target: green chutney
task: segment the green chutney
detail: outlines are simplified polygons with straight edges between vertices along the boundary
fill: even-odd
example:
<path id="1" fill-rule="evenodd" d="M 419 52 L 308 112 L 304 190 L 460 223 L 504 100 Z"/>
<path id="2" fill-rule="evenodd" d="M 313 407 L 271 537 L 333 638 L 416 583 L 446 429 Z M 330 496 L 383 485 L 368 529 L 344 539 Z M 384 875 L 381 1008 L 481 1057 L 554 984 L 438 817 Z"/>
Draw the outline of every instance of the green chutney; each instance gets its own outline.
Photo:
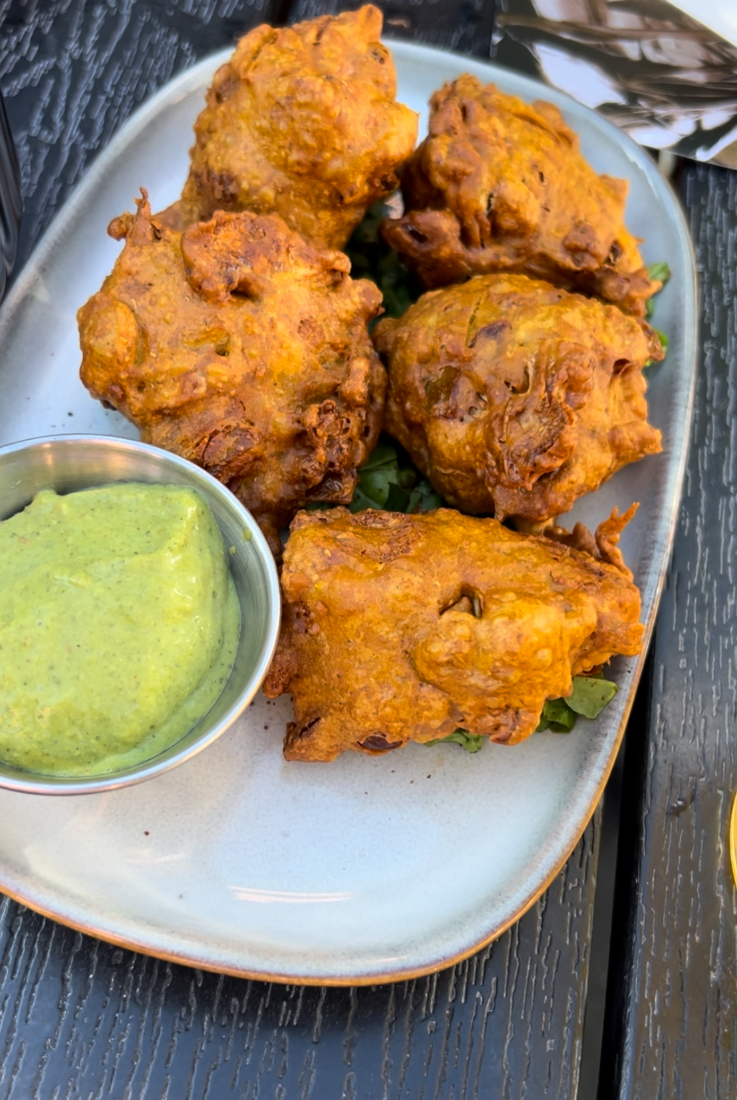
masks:
<path id="1" fill-rule="evenodd" d="M 233 666 L 240 631 L 239 605 L 219 528 L 207 503 L 195 490 L 173 485 L 122 483 L 61 495 L 44 489 L 25 510 L 0 523 L 0 760 L 8 765 L 46 775 L 93 776 L 132 766 L 153 757 L 183 737 L 215 703 Z"/>

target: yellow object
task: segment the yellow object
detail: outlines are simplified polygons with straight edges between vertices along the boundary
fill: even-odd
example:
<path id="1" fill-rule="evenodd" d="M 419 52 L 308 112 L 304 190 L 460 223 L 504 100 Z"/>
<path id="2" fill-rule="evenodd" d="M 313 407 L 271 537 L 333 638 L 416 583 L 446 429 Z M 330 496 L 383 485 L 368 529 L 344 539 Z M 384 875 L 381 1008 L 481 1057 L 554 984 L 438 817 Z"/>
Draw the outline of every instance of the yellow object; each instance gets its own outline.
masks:
<path id="1" fill-rule="evenodd" d="M 733 875 L 737 884 L 737 791 L 733 803 L 730 824 L 730 852 Z"/>

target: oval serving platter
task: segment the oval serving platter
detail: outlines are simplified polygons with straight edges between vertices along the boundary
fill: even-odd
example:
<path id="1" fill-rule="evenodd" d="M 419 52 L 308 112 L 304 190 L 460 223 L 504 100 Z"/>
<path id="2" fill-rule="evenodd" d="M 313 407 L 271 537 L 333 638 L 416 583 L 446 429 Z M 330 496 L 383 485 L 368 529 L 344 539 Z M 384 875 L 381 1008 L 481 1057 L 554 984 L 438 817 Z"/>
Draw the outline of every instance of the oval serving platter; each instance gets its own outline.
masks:
<path id="1" fill-rule="evenodd" d="M 418 975 L 457 961 L 500 934 L 532 904 L 564 864 L 597 804 L 617 751 L 645 656 L 612 663 L 620 693 L 596 722 L 580 720 L 570 735 L 538 734 L 514 748 L 488 745 L 473 756 L 452 745 L 411 747 L 380 758 L 347 754 L 332 764 L 286 764 L 280 747 L 291 704 L 258 697 L 241 720 L 208 751 L 154 781 L 101 795 L 47 798 L 0 790 L 0 889 L 43 913 L 114 943 L 196 966 L 244 976 L 309 983 L 372 983 Z M 214 71 L 227 53 L 199 63 L 146 103 L 109 144 L 54 222 L 19 277 L 0 314 L 0 444 L 49 433 L 100 433 L 134 437 L 136 430 L 116 413 L 104 410 L 81 386 L 75 312 L 111 270 L 120 246 L 105 235 L 109 219 L 132 207 L 141 185 L 148 189 L 154 211 L 175 200 L 187 174 L 191 129 Z M 649 639 L 667 564 L 685 465 L 696 363 L 696 281 L 689 238 L 678 203 L 647 154 L 605 121 L 554 90 L 479 61 L 416 45 L 390 42 L 398 71 L 398 98 L 420 112 L 423 132 L 430 93 L 465 70 L 527 100 L 545 98 L 558 104 L 596 170 L 630 180 L 627 226 L 642 239 L 645 262 L 668 261 L 673 277 L 656 300 L 654 322 L 671 340 L 666 361 L 648 370 L 650 419 L 663 432 L 664 451 L 620 472 L 570 514 L 591 526 L 637 499 L 641 509 L 624 534 L 621 547 L 643 593 L 643 615 Z"/>

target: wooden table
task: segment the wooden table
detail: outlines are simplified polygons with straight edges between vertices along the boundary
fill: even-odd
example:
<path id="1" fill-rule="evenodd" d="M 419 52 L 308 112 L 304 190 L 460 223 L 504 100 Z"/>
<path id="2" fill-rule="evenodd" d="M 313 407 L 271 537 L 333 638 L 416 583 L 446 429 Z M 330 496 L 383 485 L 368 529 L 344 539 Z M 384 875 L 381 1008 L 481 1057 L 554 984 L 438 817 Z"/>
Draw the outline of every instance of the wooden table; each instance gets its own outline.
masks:
<path id="1" fill-rule="evenodd" d="M 4 898 L 0 903 L 0 1100 L 206 1100 L 230 1097 L 284 1100 L 451 1100 L 594 1100 L 599 1065 L 601 1100 L 726 1100 L 737 1095 L 737 1015 L 735 1010 L 735 890 L 729 869 L 728 830 L 731 794 L 737 779 L 737 669 L 736 665 L 737 401 L 737 176 L 724 169 L 682 164 L 677 182 L 692 228 L 701 272 L 702 352 L 688 474 L 670 579 L 663 599 L 649 669 L 635 705 L 626 740 L 604 1040 L 597 1042 L 598 1001 L 587 1008 L 595 910 L 607 935 L 610 898 L 602 888 L 612 868 L 600 865 L 601 810 L 596 814 L 563 871 L 535 906 L 499 940 L 465 962 L 430 977 L 387 986 L 341 989 L 271 985 L 205 973 L 127 952 L 75 933 Z M 334 7 L 310 0 L 126 0 L 117 4 L 79 0 L 4 0 L 0 5 L 0 79 L 22 162 L 25 215 L 21 238 L 21 262 L 99 150 L 143 99 L 199 57 L 227 45 L 260 21 L 297 21 Z M 384 7 L 388 33 L 490 58 L 493 6 L 481 0 L 400 0 Z"/>

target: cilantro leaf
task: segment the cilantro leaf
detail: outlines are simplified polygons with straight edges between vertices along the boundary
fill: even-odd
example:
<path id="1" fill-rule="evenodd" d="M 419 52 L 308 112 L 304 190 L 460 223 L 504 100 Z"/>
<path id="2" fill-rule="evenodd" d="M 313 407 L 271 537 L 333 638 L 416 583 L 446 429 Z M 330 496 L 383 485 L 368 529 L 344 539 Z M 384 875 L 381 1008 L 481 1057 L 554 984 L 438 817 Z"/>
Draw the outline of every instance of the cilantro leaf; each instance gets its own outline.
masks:
<path id="1" fill-rule="evenodd" d="M 594 677 L 576 676 L 573 680 L 573 691 L 565 700 L 568 707 L 576 713 L 590 719 L 595 719 L 613 698 L 617 691 L 616 685 L 609 681 Z"/>
<path id="2" fill-rule="evenodd" d="M 661 290 L 671 276 L 671 271 L 667 263 L 663 262 L 658 262 L 648 266 L 647 271 L 649 278 L 654 281 L 656 280 L 662 283 Z M 645 302 L 645 316 L 649 319 L 653 313 L 654 307 L 654 295 Z"/>
<path id="3" fill-rule="evenodd" d="M 460 745 L 469 753 L 476 753 L 481 749 L 486 738 L 482 735 L 474 735 L 465 730 L 459 728 L 449 735 L 445 737 L 432 740 L 424 743 L 427 745 L 436 745 L 446 743 L 456 743 Z"/>
<path id="4" fill-rule="evenodd" d="M 391 445 L 379 443 L 359 471 L 359 480 L 352 500 L 349 506 L 354 513 L 368 508 L 381 509 L 385 507 L 392 484 L 399 484 L 399 472 L 396 451 Z"/>
<path id="5" fill-rule="evenodd" d="M 660 342 L 664 352 L 667 352 L 669 344 L 669 339 L 661 330 L 654 329 L 655 332 Z"/>
<path id="6" fill-rule="evenodd" d="M 576 715 L 564 699 L 553 699 L 545 702 L 536 732 L 541 732 L 549 729 L 553 732 L 562 733 L 567 733 L 574 727 L 576 720 Z"/>
<path id="7" fill-rule="evenodd" d="M 600 677 L 599 676 L 577 676 L 573 678 L 573 689 L 570 695 L 563 699 L 546 700 L 536 732 L 548 730 L 559 733 L 568 732 L 574 727 L 578 714 L 590 719 L 596 719 L 618 691 L 615 684 Z"/>
<path id="8" fill-rule="evenodd" d="M 387 441 L 385 436 L 360 469 L 358 483 L 349 507 L 354 513 L 368 508 L 381 509 L 394 512 L 413 513 L 429 511 L 443 506 L 444 500 L 419 473 L 399 445 Z"/>
<path id="9" fill-rule="evenodd" d="M 385 510 L 392 512 L 398 512 L 407 513 L 411 497 L 410 491 L 397 482 L 393 482 L 389 485 L 389 489 L 384 506 Z"/>
<path id="10" fill-rule="evenodd" d="M 389 212 L 384 202 L 377 202 L 370 207 L 362 221 L 354 232 L 344 250 L 351 261 L 351 277 L 356 278 L 367 278 L 374 282 L 382 292 L 384 309 L 387 315 L 399 318 L 420 295 L 422 289 L 416 279 L 402 263 L 397 252 L 388 247 L 380 236 L 379 226 Z"/>
<path id="11" fill-rule="evenodd" d="M 569 697 L 549 700 L 545 703 L 536 732 L 550 731 L 556 733 L 569 733 L 575 725 L 578 714 L 590 719 L 596 719 L 618 691 L 615 684 L 602 678 L 594 676 L 575 676 L 573 680 L 573 690 Z M 445 743 L 457 743 L 470 753 L 479 751 L 485 739 L 482 735 L 474 735 L 465 730 L 459 728 L 447 737 L 435 739 L 424 743 L 430 746 Z"/>
<path id="12" fill-rule="evenodd" d="M 430 511 L 444 506 L 445 502 L 441 495 L 435 491 L 430 483 L 426 478 L 420 477 L 411 492 L 407 512 L 414 514 Z"/>
<path id="13" fill-rule="evenodd" d="M 671 278 L 671 270 L 666 262 L 657 262 L 648 266 L 647 270 L 650 280 L 659 281 L 664 284 Z"/>

